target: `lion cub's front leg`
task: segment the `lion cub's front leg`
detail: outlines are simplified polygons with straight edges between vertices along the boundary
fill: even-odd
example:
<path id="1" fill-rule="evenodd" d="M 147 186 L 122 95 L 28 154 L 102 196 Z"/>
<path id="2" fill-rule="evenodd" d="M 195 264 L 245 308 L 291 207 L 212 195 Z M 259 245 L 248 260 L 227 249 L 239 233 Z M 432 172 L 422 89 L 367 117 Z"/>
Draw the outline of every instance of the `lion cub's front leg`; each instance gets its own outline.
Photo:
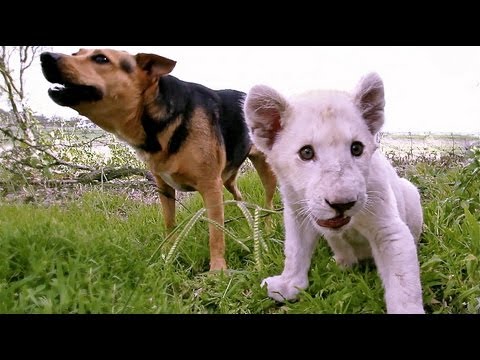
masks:
<path id="1" fill-rule="evenodd" d="M 269 297 L 281 302 L 295 299 L 300 291 L 304 289 L 308 286 L 308 272 L 310 267 L 312 255 L 318 238 L 318 235 L 312 226 L 299 226 L 303 219 L 294 217 L 292 210 L 286 205 L 284 213 L 286 235 L 284 251 L 285 255 L 285 264 L 284 269 L 281 275 L 266 278 L 262 281 L 261 286 L 267 285 L 268 293 Z"/>
<path id="2" fill-rule="evenodd" d="M 420 272 L 415 241 L 407 225 L 399 219 L 393 220 L 387 225 L 379 226 L 374 237 L 373 234 L 370 239 L 374 259 L 385 289 L 385 299 L 388 313 L 400 313 L 423 314 L 422 290 L 420 280 Z"/>

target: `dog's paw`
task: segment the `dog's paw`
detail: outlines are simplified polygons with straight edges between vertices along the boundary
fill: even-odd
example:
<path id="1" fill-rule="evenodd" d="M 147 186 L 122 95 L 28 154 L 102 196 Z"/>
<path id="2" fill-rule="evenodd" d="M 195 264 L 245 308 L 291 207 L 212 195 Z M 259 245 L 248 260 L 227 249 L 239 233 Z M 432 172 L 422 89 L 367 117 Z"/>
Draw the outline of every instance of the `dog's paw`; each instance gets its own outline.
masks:
<path id="1" fill-rule="evenodd" d="M 227 266 L 225 261 L 222 257 L 222 259 L 212 259 L 210 263 L 210 271 L 214 271 L 225 270 L 227 269 Z"/>
<path id="2" fill-rule="evenodd" d="M 278 276 L 268 277 L 262 281 L 261 286 L 262 288 L 267 284 L 268 296 L 273 299 L 280 302 L 284 302 L 288 300 L 295 300 L 299 292 L 307 287 L 308 281 L 305 282 L 293 280 L 280 275 Z"/>

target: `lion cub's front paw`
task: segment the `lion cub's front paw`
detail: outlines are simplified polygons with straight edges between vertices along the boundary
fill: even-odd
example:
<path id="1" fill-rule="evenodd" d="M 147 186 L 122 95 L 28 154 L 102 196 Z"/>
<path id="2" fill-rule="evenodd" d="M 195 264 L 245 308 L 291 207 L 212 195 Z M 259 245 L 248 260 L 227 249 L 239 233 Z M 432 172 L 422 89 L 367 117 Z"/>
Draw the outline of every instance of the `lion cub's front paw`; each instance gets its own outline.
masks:
<path id="1" fill-rule="evenodd" d="M 421 300 L 417 301 L 403 302 L 397 301 L 393 301 L 387 298 L 387 313 L 392 314 L 425 314 L 425 311 L 421 302 Z"/>
<path id="2" fill-rule="evenodd" d="M 299 292 L 307 287 L 309 281 L 298 281 L 295 279 L 289 279 L 280 275 L 278 276 L 268 277 L 261 282 L 261 287 L 267 286 L 268 292 L 268 296 L 275 300 L 280 302 L 284 302 L 287 300 L 292 300 L 296 298 Z"/>

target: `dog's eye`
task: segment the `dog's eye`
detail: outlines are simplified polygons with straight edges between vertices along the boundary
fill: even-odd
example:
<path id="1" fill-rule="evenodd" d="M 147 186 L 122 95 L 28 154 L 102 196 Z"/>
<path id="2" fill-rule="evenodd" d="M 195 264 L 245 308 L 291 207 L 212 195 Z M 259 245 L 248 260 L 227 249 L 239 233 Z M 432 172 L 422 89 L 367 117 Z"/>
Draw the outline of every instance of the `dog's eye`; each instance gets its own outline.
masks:
<path id="1" fill-rule="evenodd" d="M 312 160 L 315 154 L 313 148 L 309 145 L 302 147 L 299 152 L 299 155 L 302 160 L 307 161 Z"/>
<path id="2" fill-rule="evenodd" d="M 364 149 L 364 145 L 360 142 L 358 141 L 356 141 L 352 143 L 351 148 L 351 154 L 356 157 L 358 157 L 362 155 Z"/>
<path id="3" fill-rule="evenodd" d="M 91 58 L 93 61 L 99 64 L 104 64 L 109 62 L 109 60 L 105 55 L 101 54 L 96 54 L 98 55 L 93 55 Z"/>

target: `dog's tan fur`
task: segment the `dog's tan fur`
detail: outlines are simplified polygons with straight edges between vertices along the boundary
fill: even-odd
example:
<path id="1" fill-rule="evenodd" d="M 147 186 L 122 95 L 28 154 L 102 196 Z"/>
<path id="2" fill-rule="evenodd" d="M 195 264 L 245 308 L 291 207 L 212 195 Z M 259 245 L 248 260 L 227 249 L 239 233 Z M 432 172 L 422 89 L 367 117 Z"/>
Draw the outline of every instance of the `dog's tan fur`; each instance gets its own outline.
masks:
<path id="1" fill-rule="evenodd" d="M 187 139 L 178 152 L 170 154 L 166 150 L 170 140 L 181 121 L 180 115 L 156 136 L 162 150 L 151 152 L 143 151 L 137 147 L 146 141 L 147 135 L 142 123 L 143 112 L 147 111 L 150 116 L 161 116 L 165 110 L 156 101 L 159 91 L 158 83 L 160 77 L 170 73 L 177 62 L 154 54 L 143 54 L 132 55 L 125 52 L 108 49 L 94 50 L 82 49 L 71 56 L 62 54 L 58 65 L 64 77 L 72 83 L 97 87 L 103 94 L 101 101 L 85 102 L 70 106 L 102 128 L 137 148 L 137 152 L 151 170 L 158 186 L 166 226 L 170 231 L 175 225 L 175 189 L 165 181 L 165 177 L 171 179 L 179 190 L 198 190 L 203 198 L 209 219 L 220 224 L 224 223 L 223 193 L 222 184 L 230 191 L 236 200 L 242 199 L 236 184 L 237 168 L 229 168 L 226 159 L 225 147 L 220 144 L 208 115 L 200 106 L 194 109 Z M 275 176 L 266 162 L 263 154 L 253 146 L 248 156 L 257 170 L 266 190 L 266 207 L 271 209 L 276 183 Z M 210 248 L 210 270 L 226 269 L 224 233 L 211 222 L 209 226 Z M 97 64 L 90 59 L 96 54 L 105 54 L 109 60 L 108 66 Z"/>

